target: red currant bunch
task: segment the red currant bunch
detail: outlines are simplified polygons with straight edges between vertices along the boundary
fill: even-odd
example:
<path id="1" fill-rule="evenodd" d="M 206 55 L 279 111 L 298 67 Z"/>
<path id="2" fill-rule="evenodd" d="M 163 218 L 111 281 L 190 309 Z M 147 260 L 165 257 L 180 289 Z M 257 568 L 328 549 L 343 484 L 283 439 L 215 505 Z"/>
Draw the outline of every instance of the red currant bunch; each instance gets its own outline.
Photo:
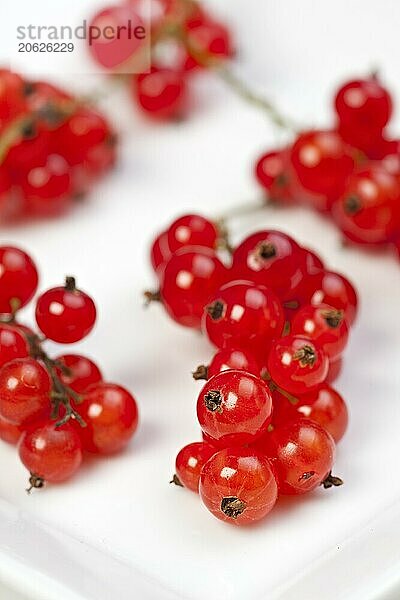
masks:
<path id="1" fill-rule="evenodd" d="M 156 237 L 151 249 L 151 263 L 159 284 L 159 291 L 146 297 L 161 301 L 169 315 L 179 324 L 200 329 L 218 350 L 208 365 L 201 365 L 192 373 L 195 380 L 207 380 L 197 399 L 197 415 L 204 441 L 190 444 L 178 453 L 173 483 L 199 492 L 205 506 L 219 519 L 239 525 L 246 524 L 262 518 L 272 509 L 279 494 L 300 494 L 311 490 L 322 484 L 326 487 L 341 484 L 341 480 L 331 475 L 335 452 L 335 443 L 341 439 L 347 427 L 347 409 L 344 400 L 329 384 L 339 375 L 343 355 L 357 310 L 357 295 L 351 283 L 341 275 L 327 270 L 319 256 L 282 232 L 266 230 L 253 233 L 234 248 L 213 222 L 199 215 L 183 215 Z"/>
<path id="2" fill-rule="evenodd" d="M 95 39 L 90 39 L 89 48 L 94 60 L 107 70 L 113 72 L 139 73 L 130 77 L 130 86 L 132 98 L 139 110 L 149 117 L 161 121 L 181 120 L 186 116 L 190 108 L 190 79 L 196 71 L 212 68 L 234 55 L 231 35 L 227 27 L 215 19 L 197 0 L 151 0 L 150 14 L 144 14 L 141 0 L 126 1 L 104 8 L 93 17 L 89 27 L 99 32 Z M 119 26 L 125 32 L 111 40 L 101 34 L 108 23 L 115 28 Z M 143 57 L 150 53 L 150 69 L 143 66 Z M 131 30 L 141 31 L 143 35 L 130 35 L 127 25 L 129 22 Z M 151 37 L 151 44 L 147 40 L 147 36 Z"/>
<path id="3" fill-rule="evenodd" d="M 30 489 L 42 487 L 45 482 L 56 483 L 66 480 L 78 470 L 86 452 L 107 455 L 120 451 L 128 444 L 138 425 L 138 409 L 135 399 L 127 390 L 117 384 L 105 382 L 98 366 L 87 357 L 77 354 L 64 354 L 52 359 L 44 349 L 44 342 L 48 339 L 65 345 L 80 341 L 90 333 L 96 321 L 96 307 L 91 297 L 77 287 L 74 277 L 67 277 L 65 285 L 44 291 L 36 300 L 36 321 L 40 334 L 19 322 L 19 310 L 28 303 L 35 294 L 38 286 L 38 272 L 31 257 L 18 248 L 0 246 L 0 438 L 9 443 L 18 444 L 19 457 L 30 473 Z"/>
<path id="4" fill-rule="evenodd" d="M 99 113 L 63 90 L 44 81 L 27 81 L 17 74 L 1 68 L 0 73 L 0 220 L 13 219 L 25 215 L 57 215 L 69 208 L 73 202 L 87 192 L 98 178 L 115 162 L 115 136 L 105 118 Z"/>
<path id="5" fill-rule="evenodd" d="M 391 244 L 398 245 L 400 238 L 400 141 L 389 139 L 385 129 L 392 115 L 393 102 L 390 95 L 376 75 L 367 78 L 348 82 L 338 90 L 335 100 L 336 124 L 332 130 L 312 130 L 301 133 L 290 147 L 267 152 L 257 162 L 255 172 L 258 181 L 272 201 L 284 204 L 301 202 L 314 208 L 321 212 L 331 214 L 346 240 L 356 244 L 378 246 Z"/>

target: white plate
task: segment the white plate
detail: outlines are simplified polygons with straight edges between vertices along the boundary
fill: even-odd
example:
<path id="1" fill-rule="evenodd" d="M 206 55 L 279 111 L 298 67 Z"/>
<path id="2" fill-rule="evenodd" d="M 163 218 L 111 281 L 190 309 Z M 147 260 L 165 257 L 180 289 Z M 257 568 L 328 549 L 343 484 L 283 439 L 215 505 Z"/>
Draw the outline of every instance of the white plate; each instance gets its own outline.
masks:
<path id="1" fill-rule="evenodd" d="M 146 246 L 156 230 L 182 211 L 197 209 L 213 215 L 258 196 L 249 168 L 257 153 L 273 139 L 260 114 L 237 101 L 219 85 L 207 79 L 196 84 L 203 106 L 182 126 L 153 126 L 133 117 L 128 102 L 118 93 L 107 103 L 111 113 L 117 112 L 123 139 L 123 154 L 119 170 L 97 188 L 91 200 L 65 219 L 2 231 L 1 238 L 26 247 L 36 257 L 42 272 L 42 287 L 60 283 L 65 274 L 77 274 L 78 284 L 94 294 L 100 310 L 97 330 L 77 348 L 99 361 L 107 377 L 131 388 L 139 400 L 142 424 L 128 452 L 106 461 L 93 461 L 71 482 L 26 496 L 26 474 L 11 447 L 0 446 L 0 581 L 33 600 L 119 600 L 144 599 L 231 600 L 264 598 L 289 600 L 394 599 L 400 596 L 400 488 L 398 448 L 400 425 L 399 264 L 392 257 L 371 255 L 340 248 L 336 231 L 326 222 L 302 210 L 264 212 L 233 223 L 236 239 L 260 226 L 282 228 L 319 251 L 331 266 L 352 277 L 359 289 L 363 306 L 346 357 L 346 367 L 337 386 L 349 403 L 352 424 L 339 449 L 335 472 L 346 480 L 342 488 L 316 492 L 303 499 L 283 499 L 261 526 L 240 530 L 213 520 L 194 494 L 168 485 L 176 453 L 183 444 L 199 439 L 194 407 L 199 385 L 191 380 L 190 369 L 209 358 L 212 350 L 201 337 L 173 325 L 156 305 L 144 312 L 140 292 L 153 281 L 146 263 Z M 325 73 L 323 56 L 312 65 L 314 76 L 307 80 L 309 63 L 298 73 L 283 73 L 275 85 L 276 95 L 294 116 L 325 114 L 320 80 L 331 86 L 335 77 Z M 261 41 L 261 30 L 256 24 L 260 4 L 240 1 L 230 17 Z M 335 18 L 357 26 L 357 15 L 348 15 L 348 2 L 339 1 Z M 295 1 L 282 5 L 282 15 L 274 5 L 274 19 L 281 25 L 287 10 L 297 11 Z M 347 72 L 347 55 L 337 50 L 337 77 Z M 303 20 L 318 8 L 309 0 L 297 8 Z M 260 70 L 266 60 L 259 48 L 247 62 Z M 387 65 L 396 72 L 398 56 L 388 50 Z M 373 2 L 367 3 L 368 24 L 374 23 Z M 285 41 L 296 32 L 295 11 Z M 327 60 L 334 45 L 332 39 L 324 50 Z M 314 22 L 301 31 L 308 40 Z M 360 44 L 366 47 L 369 36 L 360 34 Z M 394 12 L 400 6 L 388 1 Z M 265 40 L 265 53 L 272 49 Z"/>

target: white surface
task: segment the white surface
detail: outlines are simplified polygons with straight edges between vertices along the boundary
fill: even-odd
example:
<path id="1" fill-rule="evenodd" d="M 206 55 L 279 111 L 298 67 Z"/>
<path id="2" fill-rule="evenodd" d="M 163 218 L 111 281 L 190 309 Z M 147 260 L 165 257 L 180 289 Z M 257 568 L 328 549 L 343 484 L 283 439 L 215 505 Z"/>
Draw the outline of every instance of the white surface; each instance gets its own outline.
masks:
<path id="1" fill-rule="evenodd" d="M 350 275 L 361 293 L 362 309 L 346 356 L 346 368 L 337 386 L 350 404 L 351 426 L 339 449 L 336 470 L 345 480 L 343 488 L 317 492 L 301 500 L 283 499 L 261 526 L 239 530 L 213 520 L 194 494 L 168 486 L 176 451 L 184 444 L 199 438 L 194 407 L 199 385 L 191 380 L 190 369 L 209 358 L 212 349 L 199 337 L 172 324 L 156 305 L 144 313 L 140 293 L 153 282 L 146 260 L 148 243 L 156 231 L 178 213 L 194 209 L 215 215 L 259 196 L 251 175 L 251 164 L 260 151 L 274 143 L 274 134 L 260 113 L 236 100 L 220 83 L 208 78 L 197 83 L 198 107 L 188 122 L 178 126 L 153 126 L 135 116 L 122 92 L 116 92 L 104 106 L 116 117 L 123 136 L 120 168 L 97 188 L 92 198 L 65 219 L 3 230 L 0 238 L 25 246 L 36 257 L 42 272 L 42 287 L 61 282 L 65 273 L 77 275 L 78 283 L 94 295 L 99 307 L 98 327 L 78 348 L 98 360 L 108 378 L 129 386 L 140 402 L 142 424 L 128 452 L 111 460 L 91 463 L 70 483 L 27 496 L 24 492 L 26 475 L 11 447 L 0 446 L 0 581 L 35 600 L 112 600 L 151 599 L 220 600 L 255 599 L 393 600 L 399 597 L 400 547 L 400 479 L 397 475 L 400 421 L 399 264 L 393 258 L 340 249 L 337 233 L 330 224 L 302 210 L 265 212 L 232 223 L 238 237 L 258 227 L 279 227 L 318 250 L 332 267 Z M 214 1 L 237 29 L 241 55 L 240 72 L 266 89 L 296 120 L 306 124 L 329 123 L 328 96 L 338 80 L 378 64 L 398 94 L 400 57 L 396 43 L 400 4 L 394 1 L 278 2 L 254 0 Z"/>

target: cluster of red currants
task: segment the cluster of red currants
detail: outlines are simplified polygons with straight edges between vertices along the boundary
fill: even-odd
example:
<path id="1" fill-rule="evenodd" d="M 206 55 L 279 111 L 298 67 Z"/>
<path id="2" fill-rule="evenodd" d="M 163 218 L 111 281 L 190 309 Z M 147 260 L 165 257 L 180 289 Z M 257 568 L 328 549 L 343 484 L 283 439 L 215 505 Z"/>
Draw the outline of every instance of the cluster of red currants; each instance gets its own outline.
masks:
<path id="1" fill-rule="evenodd" d="M 156 238 L 151 251 L 151 261 L 159 281 L 159 291 L 147 297 L 160 300 L 171 317 L 182 325 L 202 330 L 218 351 L 208 366 L 201 365 L 194 373 L 194 378 L 208 380 L 198 397 L 197 413 L 204 441 L 188 445 L 178 454 L 174 482 L 199 492 L 204 504 L 218 518 L 240 525 L 259 519 L 270 511 L 279 494 L 302 494 L 322 484 L 327 488 L 342 482 L 331 475 L 336 445 L 346 430 L 348 416 L 345 401 L 330 385 L 339 374 L 342 356 L 357 309 L 357 295 L 349 281 L 341 275 L 327 270 L 318 256 L 310 250 L 300 246 L 290 236 L 278 231 L 261 231 L 249 236 L 233 250 L 230 265 L 224 264 L 216 254 L 221 242 L 221 233 L 215 224 L 200 215 L 184 215 Z"/>
<path id="2" fill-rule="evenodd" d="M 118 26 L 123 27 L 127 22 L 144 24 L 143 31 L 152 38 L 149 49 L 150 59 L 150 69 L 145 73 L 141 61 L 147 42 L 145 37 L 141 45 L 137 40 L 130 39 L 128 31 L 112 40 L 106 40 L 101 36 L 90 44 L 89 48 L 95 60 L 103 67 L 114 72 L 138 72 L 130 78 L 132 97 L 141 110 L 150 117 L 161 120 L 179 120 L 184 118 L 190 106 L 189 97 L 189 80 L 191 73 L 202 68 L 207 68 L 217 65 L 234 54 L 230 32 L 227 27 L 212 16 L 198 2 L 191 0 L 151 0 L 150 15 L 142 14 L 143 0 L 124 0 L 119 4 L 104 8 L 91 19 L 91 26 L 103 31 L 106 24 L 112 24 L 115 31 Z"/>
<path id="3" fill-rule="evenodd" d="M 38 287 L 38 272 L 30 256 L 18 248 L 2 246 L 0 250 L 0 438 L 7 442 L 18 445 L 20 459 L 30 473 L 30 488 L 41 488 L 45 482 L 58 483 L 71 477 L 81 466 L 84 451 L 104 455 L 119 451 L 128 443 L 137 428 L 138 412 L 135 400 L 127 390 L 116 384 L 105 382 L 98 367 L 92 360 L 77 354 L 63 354 L 54 359 L 50 358 L 42 347 L 45 338 L 63 344 L 77 343 L 92 330 L 96 319 L 96 307 L 91 297 L 76 287 L 74 278 L 68 276 L 65 286 L 49 289 L 37 298 L 35 314 L 41 337 L 18 321 L 18 311 L 32 299 Z"/>
<path id="4" fill-rule="evenodd" d="M 381 84 L 375 75 L 367 79 L 350 81 L 340 88 L 335 99 L 337 119 L 335 128 L 331 130 L 312 130 L 300 134 L 291 147 L 267 153 L 260 158 L 256 166 L 256 175 L 259 182 L 266 190 L 270 199 L 285 204 L 293 204 L 301 201 L 322 212 L 330 214 L 342 232 L 345 239 L 358 244 L 377 246 L 384 244 L 395 244 L 400 250 L 400 141 L 387 138 L 385 130 L 392 113 L 392 100 L 390 94 Z"/>
<path id="5" fill-rule="evenodd" d="M 67 209 L 73 201 L 87 192 L 98 177 L 115 162 L 115 137 L 103 116 L 61 89 L 43 81 L 27 81 L 16 73 L 2 68 L 0 72 L 0 219 L 9 219 L 27 215 L 55 215 Z"/>

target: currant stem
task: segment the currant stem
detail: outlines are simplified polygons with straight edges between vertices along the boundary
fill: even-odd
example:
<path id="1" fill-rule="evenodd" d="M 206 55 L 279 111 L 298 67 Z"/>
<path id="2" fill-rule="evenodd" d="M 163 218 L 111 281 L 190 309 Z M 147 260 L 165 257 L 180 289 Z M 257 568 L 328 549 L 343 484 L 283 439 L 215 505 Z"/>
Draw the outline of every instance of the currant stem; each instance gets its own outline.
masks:
<path id="1" fill-rule="evenodd" d="M 149 290 L 148 290 L 143 293 L 145 300 L 145 306 L 147 306 L 153 302 L 162 302 L 160 291 L 158 290 L 154 292 Z"/>
<path id="2" fill-rule="evenodd" d="M 267 369 L 264 369 L 261 375 L 261 379 L 268 383 L 268 385 L 272 391 L 277 391 L 288 400 L 291 404 L 295 405 L 299 402 L 298 398 L 294 396 L 279 386 L 273 381 L 271 376 Z"/>
<path id="3" fill-rule="evenodd" d="M 172 484 L 176 484 L 175 485 L 180 487 L 184 487 L 178 476 L 175 474 L 174 473 L 172 480 L 168 483 Z"/>
<path id="4" fill-rule="evenodd" d="M 192 373 L 193 379 L 197 381 L 200 380 L 208 380 L 208 366 L 204 365 L 199 365 L 196 370 Z"/>

